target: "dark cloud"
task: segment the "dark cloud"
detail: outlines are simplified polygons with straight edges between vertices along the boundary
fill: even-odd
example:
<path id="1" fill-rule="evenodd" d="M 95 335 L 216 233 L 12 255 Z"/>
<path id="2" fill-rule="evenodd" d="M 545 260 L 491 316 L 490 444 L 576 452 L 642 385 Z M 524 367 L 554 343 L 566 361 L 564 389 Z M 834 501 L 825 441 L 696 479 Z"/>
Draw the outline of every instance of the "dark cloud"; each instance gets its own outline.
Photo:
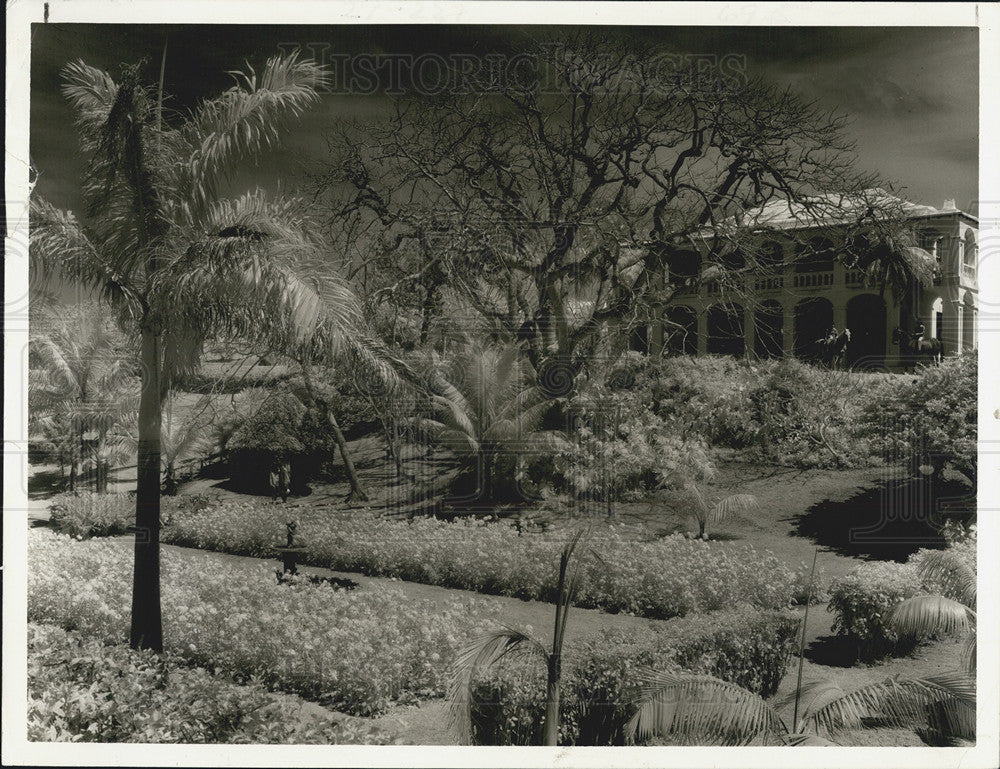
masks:
<path id="1" fill-rule="evenodd" d="M 77 155 L 71 112 L 60 93 L 60 69 L 77 57 L 116 74 L 121 63 L 143 60 L 150 83 L 156 80 L 164 44 L 168 46 L 165 84 L 173 111 L 193 108 L 199 99 L 219 93 L 233 82 L 227 71 L 250 65 L 260 68 L 268 56 L 295 46 L 321 55 L 371 53 L 394 54 L 515 52 L 529 40 L 550 40 L 588 33 L 667 51 L 745 56 L 750 72 L 778 84 L 789 86 L 826 108 L 850 112 L 862 162 L 867 168 L 889 174 L 918 201 L 939 204 L 944 197 L 975 198 L 978 176 L 968 171 L 978 146 L 974 141 L 978 126 L 978 31 L 963 28 L 643 27 L 560 28 L 533 26 L 476 27 L 449 25 L 428 26 L 34 25 L 32 47 L 31 154 L 42 173 L 38 189 L 60 206 L 78 206 L 77 184 L 86 162 Z M 238 183 L 272 185 L 279 174 L 286 182 L 323 158 L 323 127 L 334 121 L 377 114 L 384 99 L 343 95 L 325 97 L 322 107 L 304 118 L 279 152 L 237 173 Z"/>

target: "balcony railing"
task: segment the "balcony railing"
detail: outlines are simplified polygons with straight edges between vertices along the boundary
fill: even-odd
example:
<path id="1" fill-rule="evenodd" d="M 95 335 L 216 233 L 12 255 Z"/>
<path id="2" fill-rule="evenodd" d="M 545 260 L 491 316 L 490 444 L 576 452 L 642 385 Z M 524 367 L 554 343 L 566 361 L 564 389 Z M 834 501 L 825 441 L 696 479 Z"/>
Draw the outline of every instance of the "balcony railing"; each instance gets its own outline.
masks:
<path id="1" fill-rule="evenodd" d="M 832 286 L 834 282 L 834 272 L 817 272 L 815 273 L 800 273 L 795 275 L 793 284 L 795 288 L 818 288 Z"/>
<path id="2" fill-rule="evenodd" d="M 852 287 L 863 286 L 865 283 L 866 275 L 864 271 L 860 270 L 847 270 L 845 273 L 845 285 Z"/>
<path id="3" fill-rule="evenodd" d="M 777 290 L 784 287 L 784 276 L 772 276 L 774 277 L 756 278 L 754 284 L 754 291 L 762 291 Z"/>

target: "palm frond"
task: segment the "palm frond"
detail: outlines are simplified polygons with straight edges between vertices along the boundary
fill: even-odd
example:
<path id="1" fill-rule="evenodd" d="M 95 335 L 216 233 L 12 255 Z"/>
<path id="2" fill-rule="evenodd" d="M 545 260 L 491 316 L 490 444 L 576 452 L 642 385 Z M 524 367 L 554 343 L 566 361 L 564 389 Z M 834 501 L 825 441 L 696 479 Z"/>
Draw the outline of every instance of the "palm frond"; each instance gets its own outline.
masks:
<path id="1" fill-rule="evenodd" d="M 757 695 L 737 685 L 709 676 L 675 673 L 649 672 L 633 698 L 634 714 L 624 729 L 629 742 L 657 735 L 676 735 L 688 740 L 707 744 L 744 745 L 758 739 L 787 734 L 787 728 L 772 708 Z"/>
<path id="2" fill-rule="evenodd" d="M 847 694 L 840 686 L 833 682 L 825 679 L 821 679 L 804 683 L 798 692 L 798 696 L 802 717 L 799 724 L 793 725 L 793 730 L 797 732 L 801 725 L 801 721 L 811 713 L 820 709 L 831 702 Z M 793 704 L 796 698 L 796 692 L 794 690 L 774 703 L 775 709 L 780 709 Z"/>
<path id="3" fill-rule="evenodd" d="M 974 621 L 971 611 L 966 605 L 941 595 L 922 595 L 909 598 L 895 606 L 889 618 L 889 625 L 899 633 L 906 636 L 924 636 L 936 633 L 951 633 L 968 630 Z"/>
<path id="4" fill-rule="evenodd" d="M 53 279 L 62 280 L 99 291 L 102 298 L 127 313 L 137 314 L 141 301 L 129 277 L 112 269 L 81 226 L 72 212 L 62 211 L 41 198 L 35 196 L 30 203 L 30 281 L 35 287 L 43 288 Z"/>
<path id="5" fill-rule="evenodd" d="M 150 303 L 155 311 L 176 320 L 176 326 L 194 338 L 203 338 L 211 334 L 253 338 L 265 347 L 286 352 L 296 358 L 332 360 L 343 352 L 353 329 L 362 326 L 360 305 L 347 283 L 334 274 L 323 260 L 324 249 L 311 235 L 302 219 L 296 219 L 297 202 L 284 199 L 270 200 L 260 189 L 235 200 L 218 202 L 211 210 L 208 232 L 160 270 L 151 289 Z"/>
<path id="6" fill-rule="evenodd" d="M 927 551 L 922 555 L 918 568 L 918 572 L 925 583 L 941 585 L 945 595 L 962 602 L 972 609 L 976 603 L 977 578 L 975 570 L 951 550 Z"/>
<path id="7" fill-rule="evenodd" d="M 960 727 L 966 734 L 970 716 L 974 724 L 974 687 L 971 692 L 965 681 L 967 677 L 961 679 L 949 677 L 939 677 L 935 679 L 890 679 L 863 687 L 827 704 L 803 719 L 804 726 L 833 733 L 841 730 L 861 728 L 871 721 L 884 725 L 918 729 L 926 728 L 937 729 L 949 724 Z"/>
<path id="8" fill-rule="evenodd" d="M 718 502 L 712 509 L 709 518 L 711 522 L 718 523 L 723 521 L 730 517 L 737 516 L 751 511 L 757 509 L 758 505 L 758 500 L 756 496 L 749 494 L 736 494 L 727 497 Z"/>
<path id="9" fill-rule="evenodd" d="M 216 195 L 218 184 L 235 160 L 254 156 L 276 145 L 286 122 L 298 117 L 319 99 L 318 92 L 328 80 L 326 70 L 311 60 L 301 59 L 297 52 L 288 55 L 271 57 L 259 75 L 250 67 L 244 72 L 232 72 L 238 83 L 218 97 L 204 102 L 197 108 L 182 131 L 191 151 L 182 168 L 185 177 L 181 183 L 186 205 L 186 219 L 193 223 Z"/>
<path id="10" fill-rule="evenodd" d="M 77 121 L 80 126 L 84 152 L 92 151 L 97 145 L 97 138 L 100 128 L 106 121 L 117 94 L 119 88 L 109 74 L 97 68 L 87 65 L 81 60 L 77 60 L 65 66 L 62 72 L 64 83 L 62 89 L 63 93 L 77 112 Z"/>
<path id="11" fill-rule="evenodd" d="M 506 657 L 515 654 L 537 654 L 543 662 L 548 656 L 543 645 L 527 633 L 512 628 L 504 627 L 487 633 L 476 639 L 459 654 L 455 662 L 447 696 L 449 701 L 452 725 L 457 729 L 465 745 L 471 742 L 471 707 L 472 687 L 477 676 L 491 668 Z"/>

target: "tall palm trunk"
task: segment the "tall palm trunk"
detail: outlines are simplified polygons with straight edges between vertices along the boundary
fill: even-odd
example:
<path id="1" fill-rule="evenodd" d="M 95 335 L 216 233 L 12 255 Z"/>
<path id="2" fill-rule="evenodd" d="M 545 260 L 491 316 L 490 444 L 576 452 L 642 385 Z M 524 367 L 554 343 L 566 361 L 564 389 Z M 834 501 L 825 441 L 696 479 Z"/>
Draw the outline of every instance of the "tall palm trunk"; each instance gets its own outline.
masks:
<path id="1" fill-rule="evenodd" d="M 160 599 L 160 503 L 161 383 L 159 339 L 155 329 L 143 328 L 141 340 L 142 385 L 139 407 L 135 552 L 130 643 L 133 648 L 148 648 L 160 652 L 163 647 Z"/>

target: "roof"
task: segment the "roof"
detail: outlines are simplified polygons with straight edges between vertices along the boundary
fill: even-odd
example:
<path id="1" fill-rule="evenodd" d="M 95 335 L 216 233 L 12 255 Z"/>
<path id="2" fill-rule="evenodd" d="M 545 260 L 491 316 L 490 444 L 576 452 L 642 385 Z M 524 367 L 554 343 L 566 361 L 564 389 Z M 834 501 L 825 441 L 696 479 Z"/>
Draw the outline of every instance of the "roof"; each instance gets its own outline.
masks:
<path id="1" fill-rule="evenodd" d="M 894 207 L 912 218 L 959 214 L 975 221 L 975 217 L 954 208 L 945 209 L 911 202 L 890 193 L 880 188 L 872 188 L 853 196 L 836 193 L 830 193 L 816 196 L 810 199 L 811 205 L 780 199 L 770 201 L 762 206 L 745 212 L 743 221 L 774 229 L 786 229 L 837 224 L 848 221 L 871 206 Z M 831 214 L 823 216 L 824 208 Z"/>

